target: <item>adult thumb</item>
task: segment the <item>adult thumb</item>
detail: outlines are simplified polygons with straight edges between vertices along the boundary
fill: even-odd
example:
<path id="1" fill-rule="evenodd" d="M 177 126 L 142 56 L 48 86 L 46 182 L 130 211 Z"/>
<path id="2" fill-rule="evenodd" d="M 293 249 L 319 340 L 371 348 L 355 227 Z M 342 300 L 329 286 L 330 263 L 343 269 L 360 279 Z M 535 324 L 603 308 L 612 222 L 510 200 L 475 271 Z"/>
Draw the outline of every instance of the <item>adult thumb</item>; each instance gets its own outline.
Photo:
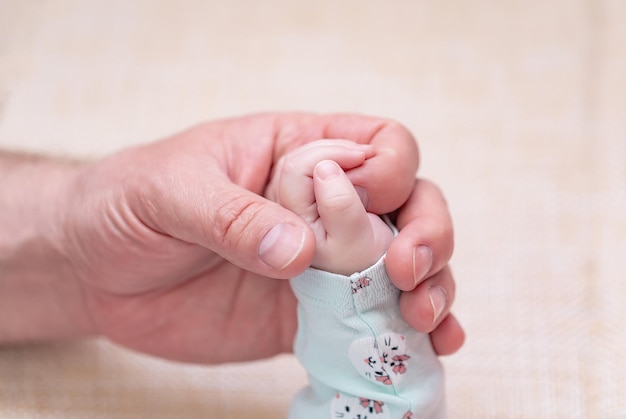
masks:
<path id="1" fill-rule="evenodd" d="M 184 241 L 197 244 L 207 248 L 240 267 L 262 275 L 277 278 L 290 278 L 302 272 L 312 261 L 315 249 L 315 237 L 312 231 L 299 216 L 271 201 L 231 182 L 227 179 L 215 179 L 209 187 L 197 188 L 193 191 L 188 188 L 184 192 L 180 189 L 169 199 L 176 199 L 169 217 L 176 221 L 169 223 L 167 233 Z"/>

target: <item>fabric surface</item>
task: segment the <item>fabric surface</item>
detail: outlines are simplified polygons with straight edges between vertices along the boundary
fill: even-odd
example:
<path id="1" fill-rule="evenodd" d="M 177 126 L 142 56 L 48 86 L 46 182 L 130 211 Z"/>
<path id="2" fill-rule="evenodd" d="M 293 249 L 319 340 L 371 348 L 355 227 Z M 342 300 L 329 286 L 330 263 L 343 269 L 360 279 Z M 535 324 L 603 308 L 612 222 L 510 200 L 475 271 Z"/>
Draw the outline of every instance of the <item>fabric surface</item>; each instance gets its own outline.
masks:
<path id="1" fill-rule="evenodd" d="M 308 373 L 309 385 L 295 396 L 289 412 L 290 419 L 355 418 L 404 419 L 445 418 L 445 396 L 443 370 L 432 349 L 428 335 L 414 332 L 402 318 L 399 309 L 399 291 L 391 282 L 387 275 L 383 257 L 376 264 L 361 272 L 346 276 L 311 268 L 289 281 L 298 299 L 298 320 L 299 328 L 294 347 L 295 354 Z"/>
<path id="2" fill-rule="evenodd" d="M 41 0 L 37 1 L 0 0 L 0 147 L 96 158 L 127 146 L 169 135 L 199 121 L 263 110 L 349 111 L 388 116 L 401 121 L 416 134 L 422 151 L 420 174 L 436 181 L 446 194 L 455 223 L 456 251 L 451 263 L 458 285 L 454 309 L 467 331 L 467 343 L 458 354 L 444 358 L 450 418 L 626 418 L 626 303 L 626 139 L 626 2 L 620 0 L 398 1 L 268 1 Z M 285 418 L 291 397 L 306 384 L 306 374 L 291 354 L 256 363 L 216 366 L 181 365 L 134 354 L 101 340 L 0 348 L 0 418 Z"/>

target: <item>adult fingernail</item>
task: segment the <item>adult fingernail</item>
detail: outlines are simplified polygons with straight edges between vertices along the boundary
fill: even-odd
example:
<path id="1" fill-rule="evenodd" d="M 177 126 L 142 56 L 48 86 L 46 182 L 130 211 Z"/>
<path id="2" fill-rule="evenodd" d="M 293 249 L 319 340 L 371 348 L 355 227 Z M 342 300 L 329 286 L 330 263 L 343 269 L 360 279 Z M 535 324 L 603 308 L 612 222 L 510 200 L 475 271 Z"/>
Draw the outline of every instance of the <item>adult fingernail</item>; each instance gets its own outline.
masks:
<path id="1" fill-rule="evenodd" d="M 282 270 L 291 264 L 297 257 L 303 249 L 305 235 L 304 229 L 298 226 L 287 223 L 280 223 L 272 228 L 264 237 L 260 244 L 258 252 L 260 259 L 269 266 L 278 270 Z"/>
<path id="2" fill-rule="evenodd" d="M 329 160 L 325 160 L 318 163 L 315 168 L 315 171 L 319 178 L 323 180 L 329 180 L 334 178 L 341 174 L 342 170 L 338 164 Z"/>
<path id="3" fill-rule="evenodd" d="M 440 286 L 433 286 L 429 288 L 429 295 L 430 301 L 433 311 L 433 325 L 437 323 L 441 315 L 445 309 L 447 304 L 447 294 L 444 288 Z"/>
<path id="4" fill-rule="evenodd" d="M 433 256 L 432 249 L 428 246 L 424 245 L 420 245 L 414 248 L 413 255 L 413 264 L 414 286 L 416 286 L 423 280 L 430 270 L 432 266 L 433 262 Z"/>

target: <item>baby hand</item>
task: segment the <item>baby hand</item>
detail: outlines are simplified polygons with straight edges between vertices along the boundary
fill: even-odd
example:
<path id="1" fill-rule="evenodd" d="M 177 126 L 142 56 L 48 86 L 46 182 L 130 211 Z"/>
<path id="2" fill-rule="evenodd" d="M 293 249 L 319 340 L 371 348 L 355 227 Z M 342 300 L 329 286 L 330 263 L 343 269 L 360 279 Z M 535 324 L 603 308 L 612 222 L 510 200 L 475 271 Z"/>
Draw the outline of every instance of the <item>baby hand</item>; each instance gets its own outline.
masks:
<path id="1" fill-rule="evenodd" d="M 269 197 L 300 216 L 309 224 L 316 236 L 316 251 L 312 266 L 319 269 L 340 274 L 347 275 L 363 270 L 376 262 L 386 251 L 393 238 L 393 234 L 388 226 L 376 215 L 367 212 L 355 188 L 344 171 L 348 171 L 365 164 L 367 160 L 375 155 L 375 149 L 370 145 L 363 145 L 345 140 L 320 140 L 301 147 L 286 155 L 278 164 L 268 190 Z"/>

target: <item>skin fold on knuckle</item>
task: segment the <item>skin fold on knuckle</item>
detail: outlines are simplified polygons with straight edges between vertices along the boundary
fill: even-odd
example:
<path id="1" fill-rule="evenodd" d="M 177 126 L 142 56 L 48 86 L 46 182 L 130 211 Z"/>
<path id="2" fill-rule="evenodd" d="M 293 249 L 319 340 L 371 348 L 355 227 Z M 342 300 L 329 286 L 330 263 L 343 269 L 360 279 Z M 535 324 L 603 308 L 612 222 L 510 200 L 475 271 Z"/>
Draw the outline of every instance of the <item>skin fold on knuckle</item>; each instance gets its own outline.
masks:
<path id="1" fill-rule="evenodd" d="M 323 206 L 328 212 L 332 214 L 336 217 L 350 212 L 355 204 L 355 199 L 353 195 L 345 193 L 346 194 L 336 194 L 332 196 L 326 197 L 323 203 L 318 203 L 318 206 Z"/>
<path id="2" fill-rule="evenodd" d="M 213 242 L 215 246 L 231 249 L 238 249 L 243 241 L 254 229 L 251 228 L 263 208 L 263 204 L 244 196 L 234 196 L 230 194 L 225 194 L 216 205 L 216 209 L 214 217 L 205 227 L 206 234 L 208 242 Z"/>

